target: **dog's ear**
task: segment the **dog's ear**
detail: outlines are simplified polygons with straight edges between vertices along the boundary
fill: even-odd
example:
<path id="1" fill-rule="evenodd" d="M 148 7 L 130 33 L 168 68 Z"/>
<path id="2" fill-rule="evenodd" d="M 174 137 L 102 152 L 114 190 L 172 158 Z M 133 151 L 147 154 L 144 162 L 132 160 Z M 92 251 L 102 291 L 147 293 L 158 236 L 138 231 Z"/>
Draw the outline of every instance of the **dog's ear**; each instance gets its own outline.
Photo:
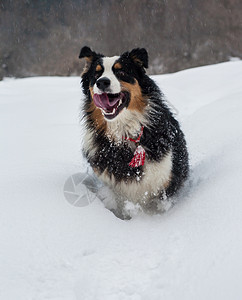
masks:
<path id="1" fill-rule="evenodd" d="M 81 76 L 82 77 L 88 72 L 93 62 L 94 61 L 103 55 L 98 54 L 90 49 L 89 47 L 85 46 L 81 49 L 79 56 L 79 59 L 85 58 L 85 65 L 82 73 Z"/>
<path id="2" fill-rule="evenodd" d="M 84 46 L 81 50 L 79 55 L 79 59 L 85 58 L 86 61 L 90 63 L 96 58 L 97 58 L 98 55 L 88 47 L 86 46 Z"/>
<path id="3" fill-rule="evenodd" d="M 135 48 L 137 49 L 133 49 L 129 54 L 129 58 L 130 58 L 139 66 L 144 68 L 148 68 L 148 54 L 146 50 L 147 49 L 141 48 Z"/>

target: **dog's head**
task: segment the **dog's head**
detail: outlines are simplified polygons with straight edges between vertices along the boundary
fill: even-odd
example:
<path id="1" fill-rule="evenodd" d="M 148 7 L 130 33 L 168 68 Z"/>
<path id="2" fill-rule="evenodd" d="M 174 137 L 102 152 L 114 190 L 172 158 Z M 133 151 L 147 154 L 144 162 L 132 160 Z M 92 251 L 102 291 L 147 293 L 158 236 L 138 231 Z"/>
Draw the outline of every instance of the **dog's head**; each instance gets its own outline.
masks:
<path id="1" fill-rule="evenodd" d="M 106 121 L 115 121 L 126 110 L 134 111 L 142 113 L 146 105 L 147 104 L 141 88 L 143 78 L 145 77 L 145 68 L 148 68 L 148 55 L 146 50 L 142 48 L 133 49 L 131 52 L 125 52 L 120 56 L 106 57 L 93 51 L 88 47 L 83 47 L 78 58 L 85 58 L 86 64 L 82 76 L 82 81 L 84 93 L 90 98 L 90 105 L 98 117 L 98 118 L 102 118 Z"/>

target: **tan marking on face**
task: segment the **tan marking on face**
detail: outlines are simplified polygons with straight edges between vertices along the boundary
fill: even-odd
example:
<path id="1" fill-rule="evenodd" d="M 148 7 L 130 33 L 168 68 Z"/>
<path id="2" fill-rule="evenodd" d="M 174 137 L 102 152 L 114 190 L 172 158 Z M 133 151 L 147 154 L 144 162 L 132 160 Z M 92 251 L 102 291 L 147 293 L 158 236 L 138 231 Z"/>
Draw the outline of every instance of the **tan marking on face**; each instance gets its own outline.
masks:
<path id="1" fill-rule="evenodd" d="M 126 83 L 128 82 L 121 81 L 121 85 L 126 92 L 127 90 L 130 94 L 131 99 L 128 107 L 129 110 L 133 110 L 143 113 L 144 109 L 145 108 L 147 104 L 147 100 L 142 94 L 141 89 L 139 85 L 137 80 L 136 79 L 134 84 Z"/>
<path id="2" fill-rule="evenodd" d="M 89 88 L 91 95 L 91 96 L 93 100 L 94 90 L 93 92 L 93 87 L 89 86 Z"/>
<path id="3" fill-rule="evenodd" d="M 92 120 L 93 120 L 97 130 L 102 130 L 106 131 L 107 125 L 107 123 L 100 109 L 95 106 L 93 99 L 94 92 L 92 87 L 89 87 L 89 88 L 91 95 L 92 100 L 88 110 L 91 114 L 90 116 Z"/>
<path id="4" fill-rule="evenodd" d="M 122 66 L 118 61 L 116 64 L 115 62 L 114 69 L 121 69 L 122 67 Z"/>
<path id="5" fill-rule="evenodd" d="M 96 70 L 97 72 L 102 70 L 102 69 L 101 65 L 97 65 Z"/>

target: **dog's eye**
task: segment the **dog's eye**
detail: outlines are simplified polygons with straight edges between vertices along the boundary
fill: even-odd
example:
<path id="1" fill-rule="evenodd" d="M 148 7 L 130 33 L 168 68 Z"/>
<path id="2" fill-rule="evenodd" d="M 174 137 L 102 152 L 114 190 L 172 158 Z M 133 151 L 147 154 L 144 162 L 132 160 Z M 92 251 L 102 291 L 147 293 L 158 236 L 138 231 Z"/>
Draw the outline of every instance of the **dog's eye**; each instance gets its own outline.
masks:
<path id="1" fill-rule="evenodd" d="M 118 75 L 123 76 L 127 74 L 122 70 L 118 70 L 117 73 Z"/>

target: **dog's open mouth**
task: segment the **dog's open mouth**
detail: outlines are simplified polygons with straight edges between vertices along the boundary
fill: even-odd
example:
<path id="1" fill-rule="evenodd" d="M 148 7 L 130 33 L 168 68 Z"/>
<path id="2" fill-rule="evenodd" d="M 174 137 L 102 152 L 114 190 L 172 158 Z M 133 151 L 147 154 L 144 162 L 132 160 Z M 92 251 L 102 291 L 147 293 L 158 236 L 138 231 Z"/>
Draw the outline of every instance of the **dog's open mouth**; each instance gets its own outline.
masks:
<path id="1" fill-rule="evenodd" d="M 121 92 L 120 93 L 114 94 L 108 93 L 98 94 L 94 94 L 93 96 L 93 100 L 96 106 L 101 109 L 102 112 L 105 118 L 110 120 L 116 117 L 126 105 L 127 101 L 127 97 L 125 93 Z"/>

